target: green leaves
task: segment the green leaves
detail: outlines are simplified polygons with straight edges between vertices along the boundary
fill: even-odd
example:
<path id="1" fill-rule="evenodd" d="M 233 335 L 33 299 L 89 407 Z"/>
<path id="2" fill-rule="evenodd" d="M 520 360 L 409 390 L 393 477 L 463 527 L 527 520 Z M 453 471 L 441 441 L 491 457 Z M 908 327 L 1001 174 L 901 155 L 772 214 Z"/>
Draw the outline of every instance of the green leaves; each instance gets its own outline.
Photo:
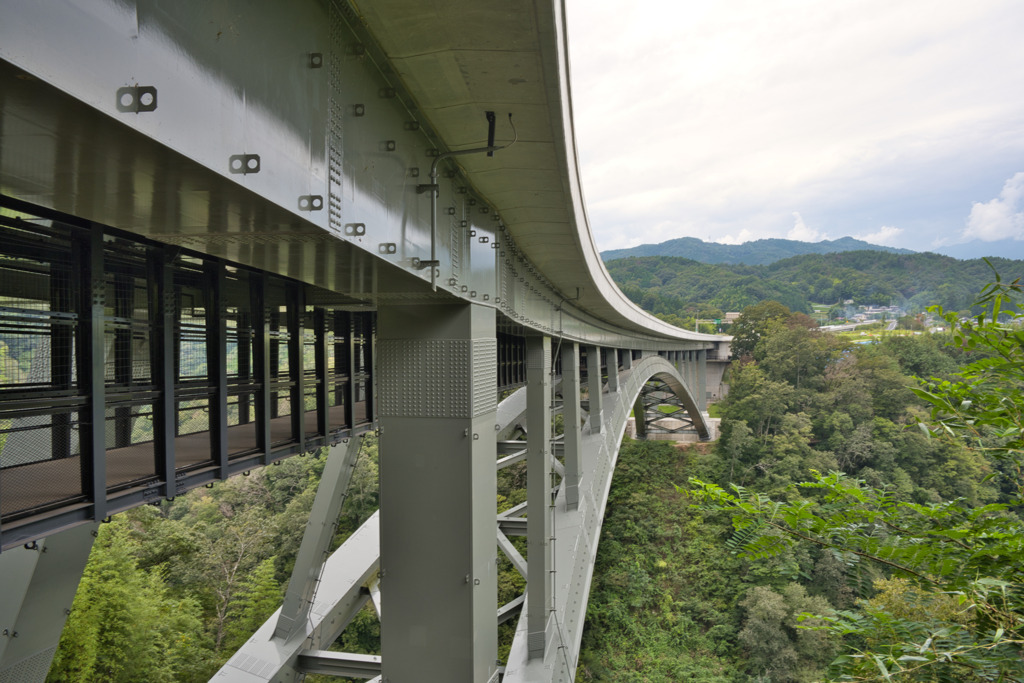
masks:
<path id="1" fill-rule="evenodd" d="M 953 342 L 976 355 L 955 377 L 929 379 L 911 390 L 928 407 L 928 419 L 918 419 L 918 426 L 928 437 L 950 445 L 938 465 L 949 479 L 965 476 L 997 482 L 1011 495 L 998 502 L 986 504 L 956 496 L 942 500 L 902 500 L 886 485 L 872 485 L 839 472 L 813 473 L 812 480 L 798 483 L 774 498 L 733 484 L 728 490 L 698 479 L 690 479 L 690 497 L 701 511 L 729 514 L 735 531 L 727 546 L 750 560 L 766 559 L 808 544 L 871 563 L 892 578 L 875 582 L 876 595 L 858 603 L 858 609 L 817 616 L 801 614 L 803 628 L 826 631 L 851 643 L 848 651 L 833 661 L 828 674 L 835 680 L 940 681 L 1003 681 L 1024 679 L 1024 526 L 1015 511 L 1024 498 L 1024 477 L 1020 474 L 1024 449 L 1024 333 L 1019 306 L 1024 291 L 1017 280 L 1005 284 L 998 276 L 983 290 L 975 303 L 985 311 L 965 322 L 955 314 L 936 309 L 954 329 Z M 848 444 L 857 433 L 848 429 L 840 437 Z"/>

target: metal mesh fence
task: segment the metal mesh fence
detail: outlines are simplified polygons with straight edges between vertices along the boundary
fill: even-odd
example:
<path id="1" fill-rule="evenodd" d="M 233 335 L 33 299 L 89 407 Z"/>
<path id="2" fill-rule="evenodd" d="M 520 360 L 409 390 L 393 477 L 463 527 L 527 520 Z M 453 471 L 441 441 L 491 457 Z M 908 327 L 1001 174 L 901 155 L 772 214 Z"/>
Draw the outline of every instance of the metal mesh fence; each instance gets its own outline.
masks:
<path id="1" fill-rule="evenodd" d="M 154 427 L 152 406 L 150 404 L 134 405 L 129 404 L 108 407 L 106 411 L 105 431 L 106 453 L 106 480 L 108 488 L 115 488 L 127 484 L 156 479 L 156 462 L 154 446 Z"/>
<path id="2" fill-rule="evenodd" d="M 0 513 L 6 521 L 64 502 L 83 499 L 83 475 L 80 454 L 78 400 L 76 400 L 74 355 L 79 303 L 73 284 L 71 243 L 47 221 L 29 222 L 3 216 L 0 221 L 4 228 L 4 239 L 0 241 Z"/>
<path id="3" fill-rule="evenodd" d="M 187 295 L 183 293 L 181 297 L 181 306 L 178 324 L 177 344 L 178 348 L 178 368 L 177 375 L 179 380 L 196 379 L 207 379 L 208 371 L 206 348 L 206 328 L 205 311 L 200 303 L 196 302 L 194 294 Z"/>
<path id="4" fill-rule="evenodd" d="M 0 473 L 0 514 L 6 519 L 58 503 L 79 500 L 83 497 L 83 474 L 79 443 L 79 416 L 77 412 L 63 412 L 54 414 L 28 415 L 0 419 L 0 462 L 2 466 Z"/>
<path id="5" fill-rule="evenodd" d="M 288 345 L 291 338 L 287 325 L 287 319 L 286 307 L 282 305 L 272 312 L 270 318 L 270 338 L 269 342 L 270 350 L 270 381 L 272 418 L 291 414 L 289 359 Z"/>
<path id="6" fill-rule="evenodd" d="M 0 480 L 0 513 L 3 523 L 85 501 L 92 490 L 88 434 L 95 428 L 108 491 L 115 492 L 160 481 L 167 473 L 166 455 L 178 470 L 209 465 L 213 460 L 211 420 L 222 385 L 214 370 L 222 353 L 227 381 L 227 444 L 229 458 L 256 452 L 262 427 L 268 427 L 272 447 L 294 442 L 291 414 L 300 410 L 306 437 L 318 434 L 318 409 L 326 402 L 329 430 L 352 428 L 371 421 L 374 313 L 303 308 L 298 339 L 289 328 L 289 306 L 303 299 L 293 283 L 122 237 L 112 231 L 99 235 L 86 225 L 67 225 L 37 218 L 14 219 L 6 209 L 0 212 Z M 303 391 L 294 400 L 295 360 L 301 360 Z M 86 423 L 96 396 L 102 405 L 96 426 Z M 261 401 L 268 399 L 270 425 L 258 424 Z M 223 325 L 225 347 L 214 352 L 208 345 L 222 336 L 212 324 Z M 96 248 L 102 248 L 102 270 L 90 276 Z M 91 347 L 93 323 L 102 335 L 101 350 Z M 161 422 L 165 398 L 169 399 L 167 432 Z M 93 393 L 89 379 L 102 380 L 103 390 Z M 269 373 L 261 371 L 264 345 Z"/>

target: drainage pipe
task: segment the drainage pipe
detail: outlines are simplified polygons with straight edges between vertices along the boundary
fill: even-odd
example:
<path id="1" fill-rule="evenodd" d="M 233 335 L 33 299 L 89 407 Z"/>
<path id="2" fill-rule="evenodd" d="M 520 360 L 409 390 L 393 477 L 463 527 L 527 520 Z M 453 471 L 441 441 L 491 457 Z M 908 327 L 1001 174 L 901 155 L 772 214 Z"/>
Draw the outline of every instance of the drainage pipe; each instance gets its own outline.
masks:
<path id="1" fill-rule="evenodd" d="M 512 119 L 512 114 L 508 113 L 508 118 L 514 134 L 514 139 L 508 144 L 497 146 L 490 144 L 484 147 L 445 152 L 438 155 L 432 163 L 430 173 L 430 183 L 417 185 L 417 193 L 430 192 L 430 201 L 431 247 L 430 260 L 414 260 L 413 264 L 416 269 L 431 268 L 431 289 L 436 292 L 436 268 L 440 265 L 436 255 L 437 209 L 437 201 L 439 194 L 439 185 L 437 181 L 438 165 L 444 159 L 471 154 L 486 153 L 490 156 L 496 151 L 511 147 L 519 138 Z M 493 142 L 495 119 L 494 112 L 486 112 L 489 123 L 489 142 Z"/>

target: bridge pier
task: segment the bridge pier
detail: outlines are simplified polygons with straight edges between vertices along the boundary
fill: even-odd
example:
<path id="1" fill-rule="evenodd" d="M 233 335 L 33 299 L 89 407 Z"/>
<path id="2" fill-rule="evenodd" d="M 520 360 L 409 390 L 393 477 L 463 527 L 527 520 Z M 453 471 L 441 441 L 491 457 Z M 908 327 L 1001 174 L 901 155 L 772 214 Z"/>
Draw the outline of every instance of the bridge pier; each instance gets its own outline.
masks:
<path id="1" fill-rule="evenodd" d="M 604 351 L 607 371 L 608 385 L 608 389 L 609 393 L 617 393 L 619 386 L 618 376 L 619 356 L 618 350 L 614 348 L 605 348 Z"/>
<path id="2" fill-rule="evenodd" d="M 527 534 L 528 569 L 526 598 L 528 655 L 529 659 L 544 658 L 548 622 L 551 612 L 552 581 L 551 570 L 551 548 L 552 522 L 550 509 L 552 505 L 551 457 L 549 453 L 551 445 L 551 338 L 543 337 L 527 337 L 526 356 L 527 384 L 527 422 L 529 429 L 527 436 L 527 508 L 529 512 Z"/>
<path id="3" fill-rule="evenodd" d="M 0 574 L 5 585 L 0 594 L 0 614 L 5 620 L 0 626 L 4 635 L 0 639 L 0 683 L 42 683 L 45 679 L 55 653 L 79 583 L 91 550 L 98 524 L 89 524 L 55 533 L 27 547 L 8 550 L 0 555 Z"/>
<path id="4" fill-rule="evenodd" d="M 589 433 L 597 433 L 601 431 L 603 407 L 603 389 L 601 355 L 603 350 L 596 346 L 586 346 L 587 363 L 589 414 Z"/>
<path id="5" fill-rule="evenodd" d="M 563 399 L 563 435 L 565 475 L 563 481 L 566 491 L 566 502 L 570 509 L 576 508 L 579 501 L 581 426 L 580 390 L 581 382 L 580 378 L 579 343 L 563 341 L 560 349 L 562 374 L 561 390 Z"/>
<path id="6" fill-rule="evenodd" d="M 497 562 L 495 501 L 496 481 L 496 337 L 494 309 L 484 306 L 460 303 L 439 305 L 381 306 L 378 319 L 380 460 L 381 590 L 386 602 L 381 622 L 383 676 L 391 683 L 483 683 L 497 679 Z"/>
<path id="7" fill-rule="evenodd" d="M 697 352 L 697 401 L 699 409 L 703 412 L 707 410 L 706 372 L 707 350 L 702 349 Z"/>

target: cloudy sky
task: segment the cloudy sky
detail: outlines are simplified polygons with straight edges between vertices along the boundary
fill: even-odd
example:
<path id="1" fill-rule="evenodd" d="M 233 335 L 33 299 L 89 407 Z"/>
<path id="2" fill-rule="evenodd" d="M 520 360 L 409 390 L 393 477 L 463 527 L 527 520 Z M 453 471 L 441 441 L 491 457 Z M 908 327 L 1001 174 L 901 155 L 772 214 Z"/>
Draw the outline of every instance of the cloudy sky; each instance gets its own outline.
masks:
<path id="1" fill-rule="evenodd" d="M 589 217 L 600 250 L 689 236 L 731 244 L 771 236 L 814 241 L 850 235 L 875 243 L 923 251 L 975 240 L 1014 240 L 1024 258 L 1024 3 L 1019 0 L 632 0 L 567 0 L 575 127 Z"/>

